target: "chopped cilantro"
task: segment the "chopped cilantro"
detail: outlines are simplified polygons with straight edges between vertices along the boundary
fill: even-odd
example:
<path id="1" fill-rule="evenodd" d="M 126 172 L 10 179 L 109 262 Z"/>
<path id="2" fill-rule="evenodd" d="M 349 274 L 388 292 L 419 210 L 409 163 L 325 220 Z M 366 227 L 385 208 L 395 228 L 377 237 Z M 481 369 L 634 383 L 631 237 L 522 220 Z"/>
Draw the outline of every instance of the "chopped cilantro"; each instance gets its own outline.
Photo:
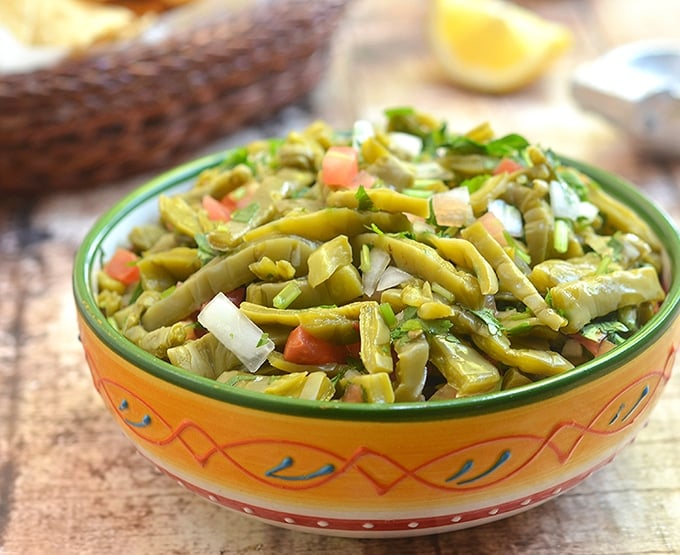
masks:
<path id="1" fill-rule="evenodd" d="M 569 187 L 576 192 L 581 201 L 588 201 L 588 191 L 586 186 L 578 175 L 572 170 L 562 170 L 557 172 L 558 178 L 569 186 Z"/>
<path id="2" fill-rule="evenodd" d="M 463 135 L 453 137 L 444 147 L 448 150 L 457 154 L 484 154 L 498 158 L 505 157 L 511 157 L 517 155 L 530 144 L 522 135 L 512 133 L 486 143 L 481 143 Z"/>
<path id="3" fill-rule="evenodd" d="M 507 335 L 511 336 L 518 335 L 522 335 L 527 333 L 531 331 L 536 326 L 534 322 L 526 321 L 528 322 L 522 322 L 518 324 L 505 328 Z"/>
<path id="4" fill-rule="evenodd" d="M 422 136 L 423 144 L 423 153 L 427 153 L 431 155 L 435 154 L 437 149 L 448 141 L 447 126 L 444 122 L 440 127 Z"/>
<path id="5" fill-rule="evenodd" d="M 609 270 L 609 265 L 611 264 L 612 260 L 611 256 L 606 255 L 602 257 L 602 258 L 598 265 L 598 266 L 595 272 L 598 275 L 604 274 L 608 272 Z"/>
<path id="6" fill-rule="evenodd" d="M 203 266 L 218 255 L 218 251 L 213 248 L 210 243 L 206 234 L 195 234 L 194 239 L 198 248 L 198 256 L 200 261 Z"/>
<path id="7" fill-rule="evenodd" d="M 256 346 L 256 347 L 260 347 L 268 343 L 269 338 L 269 334 L 265 332 L 263 332 Z"/>
<path id="8" fill-rule="evenodd" d="M 486 182 L 491 176 L 490 174 L 480 174 L 473 177 L 466 179 L 461 182 L 459 186 L 463 187 L 463 186 L 467 187 L 470 193 L 472 193 L 480 189 Z"/>
<path id="9" fill-rule="evenodd" d="M 232 214 L 232 220 L 243 223 L 248 223 L 253 218 L 260 208 L 259 203 L 256 202 L 252 202 L 243 208 L 235 210 Z"/>
<path id="10" fill-rule="evenodd" d="M 606 320 L 602 321 L 592 322 L 586 325 L 582 328 L 581 333 L 584 337 L 599 343 L 605 339 L 607 339 L 615 344 L 621 344 L 625 339 L 619 334 L 624 334 L 630 331 L 628 327 L 623 323 L 617 320 Z"/>
<path id="11" fill-rule="evenodd" d="M 448 335 L 450 329 L 452 325 L 452 322 L 446 319 L 437 319 L 433 320 L 423 320 L 422 322 L 424 330 L 428 335 Z"/>
<path id="12" fill-rule="evenodd" d="M 614 261 L 619 261 L 623 252 L 624 246 L 620 239 L 619 239 L 616 234 L 611 236 L 606 245 L 612 249 L 612 257 Z"/>
<path id="13" fill-rule="evenodd" d="M 491 141 L 485 144 L 485 152 L 491 156 L 502 157 L 511 156 L 530 145 L 529 143 L 525 138 L 518 134 L 513 133 Z"/>
<path id="14" fill-rule="evenodd" d="M 385 235 L 385 234 L 375 223 L 371 223 L 370 228 L 373 232 L 379 235 Z"/>
<path id="15" fill-rule="evenodd" d="M 448 151 L 453 153 L 462 155 L 471 154 L 485 154 L 485 149 L 483 144 L 473 140 L 463 135 L 459 135 L 457 136 L 451 137 L 448 143 L 441 146 Z"/>
<path id="16" fill-rule="evenodd" d="M 429 203 L 429 214 L 427 218 L 426 219 L 426 223 L 427 223 L 436 227 L 439 227 L 439 224 L 437 222 L 434 207 L 433 200 L 434 199 L 430 198 Z"/>
<path id="17" fill-rule="evenodd" d="M 513 237 L 504 229 L 503 235 L 510 248 L 512 249 L 512 254 L 527 264 L 531 264 L 531 256 L 517 240 Z"/>
<path id="18" fill-rule="evenodd" d="M 248 156 L 248 151 L 246 147 L 241 147 L 228 150 L 225 157 L 222 161 L 219 166 L 220 169 L 230 169 L 240 164 L 245 164 L 251 166 Z"/>
<path id="19" fill-rule="evenodd" d="M 451 321 L 444 319 L 423 320 L 417 316 L 417 309 L 414 307 L 407 307 L 402 311 L 400 323 L 391 330 L 391 337 L 392 341 L 397 341 L 406 337 L 416 334 L 424 333 L 430 336 L 435 335 L 448 336 L 452 325 Z"/>
<path id="20" fill-rule="evenodd" d="M 401 107 L 394 107 L 385 109 L 384 112 L 385 117 L 389 119 L 400 116 L 407 116 L 415 114 L 415 108 L 408 106 L 403 106 Z"/>
<path id="21" fill-rule="evenodd" d="M 143 289 L 142 284 L 140 279 L 136 284 L 134 289 L 131 294 L 129 302 L 129 304 L 133 304 L 139 297 L 144 290 Z"/>
<path id="22" fill-rule="evenodd" d="M 470 311 L 483 321 L 486 325 L 489 331 L 493 335 L 497 335 L 501 333 L 504 328 L 500 321 L 496 317 L 493 311 L 487 308 L 483 308 L 478 310 L 472 310 Z"/>
<path id="23" fill-rule="evenodd" d="M 373 202 L 367 192 L 363 185 L 360 185 L 355 194 L 355 198 L 357 199 L 358 203 L 358 210 L 373 210 Z"/>

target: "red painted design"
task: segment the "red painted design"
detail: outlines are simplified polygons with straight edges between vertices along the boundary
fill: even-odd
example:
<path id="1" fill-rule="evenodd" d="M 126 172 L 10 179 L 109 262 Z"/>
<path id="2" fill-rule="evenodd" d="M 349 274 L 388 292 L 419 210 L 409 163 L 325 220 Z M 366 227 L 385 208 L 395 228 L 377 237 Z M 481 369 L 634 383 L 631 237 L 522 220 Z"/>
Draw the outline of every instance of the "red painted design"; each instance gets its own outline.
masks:
<path id="1" fill-rule="evenodd" d="M 217 495 L 182 479 L 164 469 L 158 469 L 187 489 L 220 505 L 238 512 L 265 520 L 271 524 L 293 526 L 308 531 L 360 532 L 365 535 L 414 530 L 428 530 L 430 534 L 440 528 L 468 527 L 491 518 L 499 519 L 530 508 L 564 493 L 613 460 L 614 455 L 590 469 L 568 480 L 549 488 L 535 493 L 528 497 L 522 497 L 514 500 L 469 511 L 422 517 L 383 519 L 349 519 L 330 517 L 326 518 L 322 514 L 313 516 L 274 510 L 248 503 Z"/>
<path id="2" fill-rule="evenodd" d="M 92 361 L 88 358 L 96 388 L 132 434 L 153 445 L 164 446 L 179 441 L 199 466 L 205 466 L 214 455 L 221 456 L 253 479 L 279 489 L 301 490 L 315 488 L 339 477 L 351 470 L 361 473 L 374 488 L 378 495 L 383 495 L 407 478 L 417 481 L 428 487 L 445 491 L 480 490 L 504 481 L 521 472 L 546 451 L 551 451 L 561 465 L 568 461 L 586 435 L 611 436 L 633 425 L 656 390 L 670 378 L 676 351 L 675 346 L 669 350 L 663 370 L 646 374 L 621 389 L 585 425 L 575 421 L 559 422 L 547 437 L 532 435 L 509 435 L 477 442 L 455 450 L 446 452 L 414 468 L 408 468 L 390 456 L 362 446 L 347 457 L 318 446 L 298 441 L 265 438 L 220 444 L 203 428 L 191 420 L 183 420 L 174 428 L 146 402 L 128 388 L 111 380 L 98 377 Z M 260 445 L 267 445 L 273 448 L 285 448 L 295 452 L 297 460 L 304 464 L 306 454 L 318 461 L 320 455 L 334 467 L 334 472 L 305 480 L 287 481 L 268 476 L 266 472 L 280 461 L 272 460 L 269 468 L 249 468 L 239 462 L 239 453 L 247 453 L 248 448 L 255 448 Z M 497 454 L 517 444 L 522 446 L 514 452 L 523 454 L 483 478 L 469 482 L 446 482 L 452 470 L 460 467 L 462 461 L 475 459 L 482 469 L 487 462 L 481 460 L 481 452 L 494 453 L 485 447 L 494 444 L 498 445 Z M 123 398 L 138 415 L 141 407 L 151 418 L 150 425 L 142 428 L 129 425 L 118 409 Z M 392 478 L 384 482 L 371 473 L 372 459 L 393 469 Z M 628 403 L 630 407 L 637 398 L 639 403 L 627 418 L 614 421 L 611 413 Z M 646 386 L 650 393 L 644 399 L 638 394 Z M 203 440 L 196 440 L 197 433 Z"/>

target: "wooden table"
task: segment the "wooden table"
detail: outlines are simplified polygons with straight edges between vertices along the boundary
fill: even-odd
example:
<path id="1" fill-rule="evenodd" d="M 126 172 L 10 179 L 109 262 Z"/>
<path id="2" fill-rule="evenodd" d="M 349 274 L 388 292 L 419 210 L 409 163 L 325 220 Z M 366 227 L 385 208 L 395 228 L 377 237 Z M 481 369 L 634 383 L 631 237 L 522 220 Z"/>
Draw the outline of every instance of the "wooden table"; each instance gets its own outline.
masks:
<path id="1" fill-rule="evenodd" d="M 454 533 L 400 540 L 357 540 L 308 535 L 271 527 L 232 513 L 192 495 L 152 469 L 124 439 L 92 387 L 77 336 L 70 281 L 72 256 L 96 216 L 149 176 L 137 178 L 84 192 L 47 195 L 34 199 L 2 198 L 0 211 L 0 554 L 91 553 L 234 553 L 493 554 L 651 554 L 680 553 L 680 377 L 674 376 L 647 426 L 632 445 L 611 464 L 579 486 L 539 508 L 499 522 Z M 385 105 L 416 105 L 445 118 L 462 131 L 484 120 L 490 120 L 499 134 L 516 130 L 563 153 L 617 172 L 640 186 L 680 222 L 680 163 L 646 158 L 615 128 L 578 108 L 569 93 L 569 77 L 575 66 L 615 45 L 638 38 L 679 35 L 680 3 L 675 0 L 528 0 L 521 3 L 572 27 L 576 39 L 573 47 L 538 84 L 513 95 L 494 97 L 461 92 L 442 78 L 430 56 L 425 35 L 426 1 L 354 0 L 334 40 L 332 56 L 324 80 L 304 103 L 291 107 L 265 125 L 247 129 L 205 148 L 206 152 L 299 127 L 320 116 L 339 126 L 348 126 L 356 117 L 376 117 Z"/>

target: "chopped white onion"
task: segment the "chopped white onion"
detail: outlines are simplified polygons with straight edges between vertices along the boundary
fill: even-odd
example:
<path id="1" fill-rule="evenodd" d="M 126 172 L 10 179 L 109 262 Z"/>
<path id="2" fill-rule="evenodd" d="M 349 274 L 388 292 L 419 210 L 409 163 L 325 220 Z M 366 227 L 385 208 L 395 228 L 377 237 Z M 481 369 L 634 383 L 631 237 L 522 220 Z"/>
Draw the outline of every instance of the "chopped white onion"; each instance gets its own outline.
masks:
<path id="1" fill-rule="evenodd" d="M 405 153 L 414 158 L 421 154 L 423 146 L 422 139 L 419 137 L 408 133 L 400 132 L 390 132 L 388 135 L 389 140 L 392 147 Z"/>
<path id="2" fill-rule="evenodd" d="M 578 217 L 584 219 L 588 222 L 592 222 L 599 214 L 599 208 L 595 205 L 587 201 L 580 201 L 578 211 Z"/>
<path id="3" fill-rule="evenodd" d="M 372 248 L 369 254 L 369 267 L 362 277 L 362 282 L 364 293 L 370 297 L 375 293 L 380 277 L 382 276 L 390 262 L 390 255 L 384 250 L 377 248 Z"/>
<path id="4" fill-rule="evenodd" d="M 367 139 L 375 136 L 374 128 L 371 122 L 366 120 L 356 120 L 353 127 L 352 140 L 352 146 L 356 149 L 360 149 L 361 146 Z"/>
<path id="5" fill-rule="evenodd" d="M 511 237 L 520 237 L 524 234 L 523 223 L 521 212 L 518 208 L 500 199 L 495 199 L 488 204 L 488 211 L 495 215 L 503 225 L 504 228 Z"/>
<path id="6" fill-rule="evenodd" d="M 578 195 L 566 184 L 557 180 L 552 180 L 549 185 L 550 202 L 553 213 L 556 218 L 564 218 L 572 220 L 576 219 L 578 215 L 578 205 L 580 202 Z"/>
<path id="7" fill-rule="evenodd" d="M 457 187 L 448 191 L 434 194 L 431 198 L 435 217 L 438 225 L 460 227 L 474 223 L 474 216 L 470 200 L 470 194 L 467 187 Z"/>
<path id="8" fill-rule="evenodd" d="M 377 291 L 382 291 L 399 285 L 412 278 L 412 275 L 394 266 L 388 266 L 378 282 L 376 288 Z"/>
<path id="9" fill-rule="evenodd" d="M 569 219 L 573 221 L 582 218 L 588 221 L 592 221 L 599 214 L 599 209 L 592 203 L 585 201 L 581 201 L 576 192 L 565 183 L 557 180 L 550 181 L 549 193 L 551 206 L 555 217 Z"/>
<path id="10" fill-rule="evenodd" d="M 263 342 L 263 331 L 244 314 L 221 292 L 208 302 L 198 315 L 198 321 L 207 329 L 228 349 L 240 360 L 249 372 L 253 373 L 257 371 L 274 349 L 274 343 L 269 339 Z"/>

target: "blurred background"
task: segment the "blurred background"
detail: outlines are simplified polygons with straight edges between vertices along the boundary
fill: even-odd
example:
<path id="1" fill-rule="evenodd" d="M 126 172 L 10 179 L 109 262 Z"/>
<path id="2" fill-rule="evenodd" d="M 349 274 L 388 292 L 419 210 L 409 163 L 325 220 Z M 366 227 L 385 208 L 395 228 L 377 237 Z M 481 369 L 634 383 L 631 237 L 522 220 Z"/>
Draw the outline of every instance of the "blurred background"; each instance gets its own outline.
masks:
<path id="1" fill-rule="evenodd" d="M 541 508 L 498 523 L 435 538 L 377 542 L 309 537 L 246 521 L 176 487 L 142 461 L 115 428 L 92 387 L 77 336 L 70 281 L 73 253 L 95 219 L 123 196 L 162 171 L 192 159 L 260 138 L 278 136 L 322 118 L 342 130 L 358 119 L 378 120 L 386 107 L 413 106 L 450 122 L 450 128 L 463 132 L 488 120 L 498 135 L 517 132 L 564 155 L 602 167 L 635 183 L 680 222 L 680 165 L 676 151 L 680 136 L 675 126 L 661 143 L 673 147 L 661 155 L 644 132 L 656 132 L 663 123 L 677 125 L 680 69 L 670 57 L 648 71 L 629 74 L 625 63 L 582 70 L 616 47 L 649 39 L 680 42 L 680 2 L 676 0 L 517 0 L 513 3 L 476 0 L 228 0 L 89 2 L 87 7 L 75 0 L 1 0 L 0 13 L 0 553 L 76 553 L 394 553 L 498 553 L 594 553 L 680 553 L 679 396 L 678 380 L 674 379 L 638 444 L 587 482 Z M 663 87 L 655 90 L 659 71 Z"/>

